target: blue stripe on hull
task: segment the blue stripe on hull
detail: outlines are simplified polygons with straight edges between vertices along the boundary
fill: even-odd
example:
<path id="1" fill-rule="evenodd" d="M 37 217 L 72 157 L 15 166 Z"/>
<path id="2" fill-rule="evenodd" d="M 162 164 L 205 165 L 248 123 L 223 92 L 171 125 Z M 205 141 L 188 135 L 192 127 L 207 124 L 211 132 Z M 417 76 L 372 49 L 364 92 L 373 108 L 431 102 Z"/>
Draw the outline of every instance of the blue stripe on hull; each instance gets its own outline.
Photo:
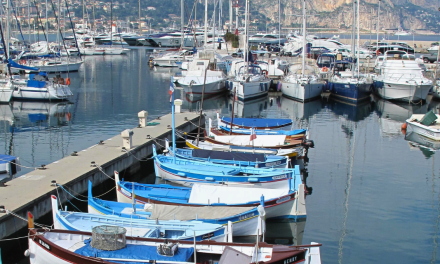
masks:
<path id="1" fill-rule="evenodd" d="M 368 99 L 371 91 L 371 85 L 369 84 L 364 84 L 358 85 L 354 84 L 336 83 L 329 82 L 329 84 L 328 85 L 332 95 L 336 96 L 344 100 L 350 101 L 353 102 L 361 101 L 363 100 Z"/>

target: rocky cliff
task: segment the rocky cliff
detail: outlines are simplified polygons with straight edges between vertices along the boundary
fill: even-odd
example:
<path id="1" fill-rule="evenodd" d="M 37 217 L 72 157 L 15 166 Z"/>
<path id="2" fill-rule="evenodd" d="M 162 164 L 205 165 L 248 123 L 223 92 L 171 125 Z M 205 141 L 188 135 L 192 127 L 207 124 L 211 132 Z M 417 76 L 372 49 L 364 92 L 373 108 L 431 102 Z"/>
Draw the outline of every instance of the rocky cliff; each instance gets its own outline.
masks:
<path id="1" fill-rule="evenodd" d="M 438 10 L 437 1 L 429 0 L 381 0 L 381 6 L 379 30 L 401 28 L 407 30 L 431 30 L 436 32 L 440 32 L 439 21 L 440 13 Z M 353 19 L 353 0 L 306 0 L 306 5 L 308 16 L 307 27 L 342 29 L 347 29 L 351 27 Z M 274 24 L 278 22 L 278 0 L 250 0 L 251 21 L 254 17 L 257 19 L 252 21 L 259 21 L 259 27 L 267 21 Z M 296 27 L 300 26 L 302 19 L 299 15 L 302 13 L 302 0 L 281 0 L 282 18 L 283 27 Z M 360 5 L 360 28 L 366 31 L 375 30 L 377 22 L 378 0 L 361 0 Z"/>

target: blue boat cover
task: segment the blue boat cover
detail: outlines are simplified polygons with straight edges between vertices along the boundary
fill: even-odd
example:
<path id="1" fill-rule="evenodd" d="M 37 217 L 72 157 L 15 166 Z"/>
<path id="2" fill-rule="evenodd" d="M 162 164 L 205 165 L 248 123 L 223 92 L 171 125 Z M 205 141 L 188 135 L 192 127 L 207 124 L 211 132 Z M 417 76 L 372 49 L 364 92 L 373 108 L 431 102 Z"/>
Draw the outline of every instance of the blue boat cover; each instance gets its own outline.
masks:
<path id="1" fill-rule="evenodd" d="M 282 135 L 291 136 L 305 133 L 306 131 L 306 129 L 297 129 L 295 130 L 255 130 L 255 133 L 258 135 Z M 250 135 L 250 130 L 246 129 L 245 130 L 239 129 L 233 129 L 233 132 L 237 134 L 241 134 Z M 221 126 L 221 129 L 226 131 L 228 132 L 230 131 L 229 127 Z"/>
<path id="2" fill-rule="evenodd" d="M 148 260 L 186 262 L 190 259 L 194 251 L 194 248 L 179 248 L 175 255 L 172 257 L 159 255 L 157 252 L 157 248 L 153 246 L 127 244 L 125 248 L 113 251 L 108 251 L 96 249 L 91 246 L 91 238 L 84 241 L 86 245 L 74 251 L 74 253 L 84 256 L 88 257 L 105 258 L 128 259 L 132 259 L 141 260 L 143 259 Z M 133 264 L 134 262 L 127 262 L 119 261 L 116 263 L 122 263 Z M 136 263 L 143 263 L 147 264 L 152 262 L 135 262 Z"/>
<path id="3" fill-rule="evenodd" d="M 192 156 L 195 157 L 203 158 L 218 159 L 226 160 L 247 161 L 253 162 L 257 161 L 262 162 L 266 160 L 264 154 L 241 153 L 239 152 L 231 152 L 215 151 L 199 149 L 193 149 L 192 152 Z"/>
<path id="4" fill-rule="evenodd" d="M 234 118 L 233 123 L 233 125 L 249 127 L 269 127 L 267 128 L 273 127 L 286 126 L 291 124 L 293 120 L 289 119 L 269 119 L 249 118 Z M 231 122 L 231 118 L 225 117 L 221 118 L 224 122 L 229 124 Z"/>
<path id="5" fill-rule="evenodd" d="M 30 122 L 35 123 L 39 121 L 45 121 L 47 120 L 47 116 L 43 114 L 39 113 L 41 114 L 28 114 L 28 119 L 29 117 Z"/>
<path id="6" fill-rule="evenodd" d="M 17 63 L 11 59 L 9 59 L 9 66 L 12 68 L 24 69 L 25 70 L 37 71 L 39 70 L 38 68 L 30 67 L 23 65 L 21 65 Z"/>
<path id="7" fill-rule="evenodd" d="M 44 87 L 46 83 L 45 81 L 29 80 L 27 82 L 27 87 L 31 87 L 42 88 Z"/>
<path id="8" fill-rule="evenodd" d="M 10 161 L 14 162 L 14 160 L 18 157 L 8 155 L 0 154 L 0 164 L 7 163 Z"/>

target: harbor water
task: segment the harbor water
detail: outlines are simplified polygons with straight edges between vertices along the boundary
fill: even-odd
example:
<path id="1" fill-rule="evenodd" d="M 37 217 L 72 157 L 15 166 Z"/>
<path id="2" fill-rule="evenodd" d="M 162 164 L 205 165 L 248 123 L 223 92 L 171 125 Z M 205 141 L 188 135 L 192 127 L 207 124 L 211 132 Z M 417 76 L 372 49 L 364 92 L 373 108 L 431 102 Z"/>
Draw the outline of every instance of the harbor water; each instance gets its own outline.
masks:
<path id="1" fill-rule="evenodd" d="M 372 97 L 371 101 L 361 105 L 355 106 L 325 98 L 306 103 L 297 102 L 275 94 L 268 97 L 234 105 L 234 114 L 238 117 L 280 117 L 293 119 L 293 128 L 308 128 L 316 147 L 309 150 L 309 160 L 304 177 L 308 193 L 306 198 L 307 221 L 299 223 L 268 223 L 267 238 L 269 242 L 307 244 L 314 242 L 322 243 L 321 256 L 324 263 L 440 263 L 437 258 L 440 215 L 440 167 L 439 144 L 409 133 L 404 135 L 399 128 L 412 113 L 425 113 L 432 109 L 438 113 L 440 103 L 432 102 L 425 104 L 397 104 Z M 137 113 L 142 110 L 149 111 L 149 120 L 170 112 L 170 97 L 168 92 L 171 78 L 179 70 L 150 68 L 145 50 L 136 49 L 123 56 L 101 56 L 87 57 L 79 72 L 70 74 L 73 97 L 68 103 L 14 102 L 10 105 L 1 105 L 0 148 L 6 154 L 19 156 L 24 167 L 18 176 L 31 171 L 36 167 L 56 161 L 76 151 L 80 151 L 138 124 Z M 204 99 L 203 108 L 208 117 L 215 117 L 217 112 L 225 116 L 231 115 L 233 101 L 226 94 Z M 3 263 L 29 263 L 22 253 L 27 247 L 26 238 L 7 242 L 21 252 L 12 256 L 2 248 Z M 189 97 L 180 89 L 176 89 L 176 98 L 182 98 L 184 111 L 197 111 L 200 107 L 200 98 Z M 155 182 L 152 161 L 142 164 L 142 174 L 131 176 L 142 182 Z M 98 195 L 113 187 L 109 181 L 93 192 Z M 75 206 L 83 210 L 87 206 L 76 201 Z M 51 217 L 47 218 L 42 223 L 51 225 Z M 115 199 L 115 194 L 109 194 L 108 199 Z M 69 211 L 75 209 L 68 204 Z"/>

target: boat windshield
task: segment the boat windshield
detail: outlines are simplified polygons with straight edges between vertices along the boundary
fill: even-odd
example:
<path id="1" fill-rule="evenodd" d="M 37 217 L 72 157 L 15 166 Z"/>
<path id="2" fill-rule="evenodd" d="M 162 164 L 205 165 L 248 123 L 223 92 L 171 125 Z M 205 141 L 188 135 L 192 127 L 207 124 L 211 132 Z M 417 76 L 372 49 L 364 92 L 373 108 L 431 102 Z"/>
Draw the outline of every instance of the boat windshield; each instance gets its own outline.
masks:
<path id="1" fill-rule="evenodd" d="M 260 67 L 254 66 L 249 66 L 248 69 L 247 74 L 256 75 L 261 75 L 262 71 Z M 239 74 L 243 74 L 242 75 L 246 73 L 246 66 L 242 66 L 239 70 Z"/>

